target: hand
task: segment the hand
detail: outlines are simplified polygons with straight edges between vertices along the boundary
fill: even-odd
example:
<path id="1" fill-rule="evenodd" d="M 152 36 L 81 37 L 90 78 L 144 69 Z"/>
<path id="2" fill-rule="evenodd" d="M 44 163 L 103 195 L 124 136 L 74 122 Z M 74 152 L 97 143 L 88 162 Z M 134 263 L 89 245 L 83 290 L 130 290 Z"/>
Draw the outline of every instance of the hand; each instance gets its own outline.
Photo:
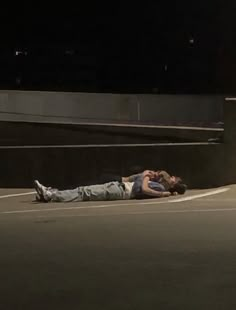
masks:
<path id="1" fill-rule="evenodd" d="M 162 193 L 162 197 L 168 197 L 172 194 L 171 193 L 167 191 L 168 192 L 164 192 Z"/>

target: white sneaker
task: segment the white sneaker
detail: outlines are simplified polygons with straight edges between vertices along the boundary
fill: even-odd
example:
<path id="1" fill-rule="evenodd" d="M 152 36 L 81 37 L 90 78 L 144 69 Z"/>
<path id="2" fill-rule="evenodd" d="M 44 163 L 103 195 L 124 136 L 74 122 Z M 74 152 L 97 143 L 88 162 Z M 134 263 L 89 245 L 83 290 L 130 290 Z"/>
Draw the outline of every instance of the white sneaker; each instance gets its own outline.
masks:
<path id="1" fill-rule="evenodd" d="M 38 196 L 37 194 L 36 197 L 37 201 L 39 197 L 39 201 L 47 202 L 51 200 L 52 192 L 48 189 L 50 188 L 45 187 L 44 185 L 40 184 L 38 180 L 35 180 L 34 183 L 34 187 L 37 192 Z"/>

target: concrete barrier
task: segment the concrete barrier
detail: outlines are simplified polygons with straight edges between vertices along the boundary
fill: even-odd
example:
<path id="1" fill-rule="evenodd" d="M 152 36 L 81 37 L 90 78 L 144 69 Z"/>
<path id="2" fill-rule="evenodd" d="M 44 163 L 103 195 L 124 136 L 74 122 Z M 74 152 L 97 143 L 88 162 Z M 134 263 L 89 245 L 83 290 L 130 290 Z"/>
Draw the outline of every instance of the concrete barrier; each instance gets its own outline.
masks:
<path id="1" fill-rule="evenodd" d="M 122 144 L 159 143 L 193 142 L 206 142 L 210 139 L 213 141 L 222 141 L 224 130 L 221 128 L 204 128 L 173 126 L 158 126 L 136 125 L 129 126 L 125 125 L 120 126 L 112 124 L 108 125 L 82 125 L 40 123 L 30 122 L 8 122 L 2 121 L 0 124 L 0 145 L 4 146 L 13 145 L 65 145 L 72 144 L 76 145 L 101 144 Z"/>
<path id="2" fill-rule="evenodd" d="M 137 166 L 147 169 L 165 169 L 173 174 L 180 175 L 191 188 L 203 188 L 219 186 L 225 183 L 224 168 L 225 155 L 223 144 L 190 145 L 177 145 L 173 145 L 114 147 L 94 147 L 86 148 L 76 147 L 44 148 L 36 147 L 9 149 L 6 148 L 0 149 L 0 168 L 1 172 L 0 187 L 31 187 L 33 179 L 37 178 L 46 184 L 60 187 L 64 187 L 96 183 L 102 173 L 109 173 L 123 175 L 129 175 L 132 171 L 132 167 Z"/>
<path id="3" fill-rule="evenodd" d="M 191 141 L 195 143 L 153 144 L 155 137 L 164 135 L 159 127 L 155 133 L 152 127 L 148 133 L 148 136 L 142 135 L 143 129 L 137 131 L 136 127 L 131 136 L 127 137 L 127 132 L 119 130 L 119 134 L 117 140 L 113 131 L 109 129 L 110 138 L 108 139 L 108 131 L 101 133 L 99 137 L 94 134 L 93 138 L 99 140 L 96 146 L 85 147 L 80 145 L 68 146 L 68 144 L 86 144 L 91 133 L 81 134 L 77 127 L 63 125 L 59 127 L 49 124 L 28 124 L 19 123 L 13 127 L 11 123 L 4 123 L 0 134 L 2 146 L 5 138 L 10 137 L 13 141 L 8 145 L 18 145 L 18 147 L 0 147 L 0 166 L 1 172 L 0 187 L 31 187 L 33 178 L 37 178 L 46 184 L 61 187 L 70 187 L 87 184 L 96 183 L 102 173 L 110 173 L 122 175 L 127 175 L 131 173 L 134 166 L 150 169 L 165 169 L 174 174 L 182 176 L 190 188 L 207 188 L 236 182 L 236 168 L 235 153 L 236 149 L 235 138 L 235 122 L 236 114 L 235 103 L 227 100 L 224 105 L 225 111 L 225 132 L 220 132 L 221 138 L 224 134 L 224 142 L 218 143 L 196 143 L 197 140 Z M 55 147 L 48 146 L 43 143 L 45 147 L 40 147 L 43 141 L 47 141 L 49 145 L 54 138 L 60 144 L 66 139 L 67 145 Z M 142 143 L 149 143 L 149 145 L 121 145 L 125 142 L 134 143 L 138 141 Z M 102 141 L 120 143 L 120 145 L 101 145 Z M 25 126 L 20 140 L 18 135 L 20 131 L 18 126 Z M 184 136 L 185 141 L 190 142 L 186 137 L 188 130 Z M 172 131 L 172 138 L 176 135 L 176 131 Z M 4 130 L 6 124 L 9 128 Z M 97 126 L 92 130 L 97 131 Z"/>
<path id="4" fill-rule="evenodd" d="M 6 91 L 2 90 L 0 93 L 0 120 L 14 121 L 57 122 L 57 123 L 66 122 L 72 123 L 91 122 L 98 121 L 105 122 L 168 123 L 199 123 L 216 123 L 222 121 L 223 115 L 223 96 L 201 95 L 141 95 L 129 94 L 131 95 L 119 94 L 87 93 L 53 92 L 27 91 Z"/>

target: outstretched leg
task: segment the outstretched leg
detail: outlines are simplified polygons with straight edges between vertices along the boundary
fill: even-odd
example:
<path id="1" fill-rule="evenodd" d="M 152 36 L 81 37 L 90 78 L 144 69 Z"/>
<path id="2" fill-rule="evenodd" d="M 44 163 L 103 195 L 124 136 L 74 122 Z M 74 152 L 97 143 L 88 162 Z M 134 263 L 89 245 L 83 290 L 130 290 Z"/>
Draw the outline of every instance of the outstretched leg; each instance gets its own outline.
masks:
<path id="1" fill-rule="evenodd" d="M 125 195 L 125 190 L 121 182 L 111 182 L 103 184 L 94 185 L 86 186 L 81 186 L 77 188 L 70 190 L 64 190 L 60 191 L 56 189 L 47 188 L 43 185 L 38 182 L 40 181 L 35 180 L 34 185 L 38 195 L 40 196 L 40 200 L 46 202 L 52 201 L 57 202 L 61 202 L 84 201 L 97 201 L 116 200 L 127 199 Z"/>
<path id="2" fill-rule="evenodd" d="M 67 190 L 59 191 L 58 189 L 54 189 L 50 187 L 47 187 L 43 185 L 37 180 L 34 181 L 34 186 L 36 190 L 37 194 L 36 196 L 36 200 L 43 202 L 47 202 L 52 201 L 61 202 L 82 201 L 82 197 L 79 193 L 78 188 Z"/>

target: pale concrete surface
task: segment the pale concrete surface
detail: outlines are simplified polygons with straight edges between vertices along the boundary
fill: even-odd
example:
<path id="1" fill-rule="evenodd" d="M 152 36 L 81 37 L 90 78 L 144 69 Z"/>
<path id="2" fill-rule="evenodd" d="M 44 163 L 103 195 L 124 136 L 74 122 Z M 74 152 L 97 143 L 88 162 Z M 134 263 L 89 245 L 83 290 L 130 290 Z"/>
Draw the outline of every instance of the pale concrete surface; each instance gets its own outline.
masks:
<path id="1" fill-rule="evenodd" d="M 227 191 L 213 195 L 200 197 L 193 200 L 173 203 L 175 199 L 183 199 L 197 195 L 211 193 L 217 189 L 187 191 L 187 195 L 161 199 L 138 201 L 122 201 L 58 204 L 54 203 L 42 204 L 32 202 L 32 195 L 3 198 L 1 196 L 31 192 L 33 189 L 0 189 L 0 242 L 1 248 L 0 263 L 1 285 L 1 309 L 140 309 L 235 309 L 236 305 L 235 295 L 236 285 L 236 185 L 231 185 Z"/>

